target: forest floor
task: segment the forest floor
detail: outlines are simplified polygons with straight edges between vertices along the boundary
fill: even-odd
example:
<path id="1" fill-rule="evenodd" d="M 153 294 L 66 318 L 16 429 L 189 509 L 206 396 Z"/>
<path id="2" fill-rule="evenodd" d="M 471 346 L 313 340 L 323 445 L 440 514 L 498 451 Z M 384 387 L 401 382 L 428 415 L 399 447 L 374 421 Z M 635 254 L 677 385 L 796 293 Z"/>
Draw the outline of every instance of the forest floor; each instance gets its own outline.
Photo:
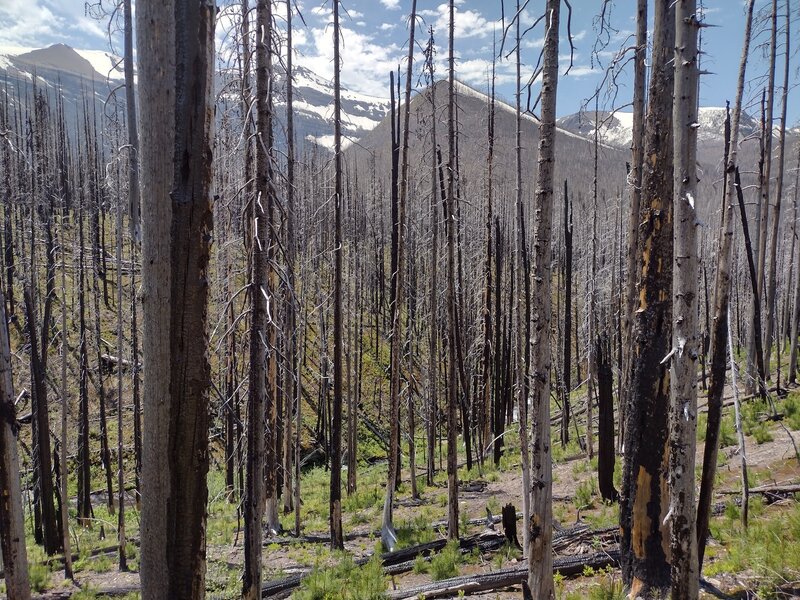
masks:
<path id="1" fill-rule="evenodd" d="M 385 578 L 378 568 L 354 567 L 343 557 L 364 558 L 379 550 L 379 530 L 385 485 L 386 461 L 358 467 L 358 492 L 343 499 L 344 530 L 347 535 L 346 554 L 330 552 L 327 542 L 312 539 L 327 536 L 328 474 L 324 468 L 311 469 L 302 478 L 303 499 L 301 517 L 304 538 L 294 539 L 288 534 L 264 541 L 264 582 L 301 572 L 310 574 L 292 596 L 300 599 L 329 598 L 344 600 L 378 598 L 381 590 L 403 589 L 451 576 L 481 573 L 524 564 L 520 551 L 506 546 L 494 552 L 462 554 L 448 546 L 429 561 L 418 559 L 410 572 Z M 793 495 L 778 500 L 754 493 L 750 500 L 748 530 L 742 528 L 740 516 L 741 465 L 731 408 L 725 408 L 714 500 L 725 508 L 713 517 L 703 574 L 706 581 L 726 594 L 720 597 L 796 597 L 791 590 L 800 579 L 800 506 Z M 95 511 L 109 537 L 97 540 L 98 531 L 76 533 L 85 537 L 75 571 L 81 589 L 65 579 L 59 562 L 45 562 L 40 550 L 31 548 L 32 576 L 41 599 L 102 597 L 108 595 L 138 599 L 138 549 L 134 543 L 127 544 L 132 572 L 118 572 L 113 515 L 104 515 L 102 501 Z M 785 418 L 779 422 L 764 419 L 769 407 L 757 400 L 745 401 L 742 411 L 750 487 L 769 484 L 800 484 L 800 471 L 792 439 L 800 443 L 800 390 L 796 389 L 776 405 Z M 618 525 L 618 505 L 604 503 L 597 492 L 596 459 L 588 459 L 573 440 L 565 449 L 555 441 L 553 448 L 553 511 L 556 529 L 582 523 L 595 530 Z M 467 520 L 485 518 L 488 509 L 495 516 L 510 502 L 521 515 L 521 473 L 516 428 L 506 436 L 508 447 L 497 468 L 488 462 L 483 468 L 459 469 L 462 491 L 459 497 L 462 536 L 481 533 L 486 524 L 468 525 Z M 238 598 L 243 558 L 241 525 L 234 505 L 225 500 L 220 472 L 210 473 L 207 588 L 210 598 Z M 443 538 L 446 529 L 431 526 L 447 518 L 446 476 L 442 470 L 436 473 L 433 486 L 426 486 L 424 469 L 417 469 L 419 500 L 412 501 L 407 470 L 399 491 L 394 516 L 401 548 Z M 588 571 L 581 576 L 556 579 L 558 599 L 597 598 L 623 598 L 619 570 Z M 596 538 L 569 545 L 567 554 L 590 554 L 611 546 Z M 493 599 L 521 598 L 519 586 L 473 595 Z M 701 401 L 696 472 L 699 481 L 705 424 Z M 131 505 L 127 528 L 132 540 L 138 536 L 138 514 Z M 294 518 L 292 513 L 281 518 L 285 530 L 293 530 Z M 619 456 L 614 472 L 615 486 L 619 489 L 621 468 Z M 424 467 L 424 451 L 419 451 L 418 460 Z"/>

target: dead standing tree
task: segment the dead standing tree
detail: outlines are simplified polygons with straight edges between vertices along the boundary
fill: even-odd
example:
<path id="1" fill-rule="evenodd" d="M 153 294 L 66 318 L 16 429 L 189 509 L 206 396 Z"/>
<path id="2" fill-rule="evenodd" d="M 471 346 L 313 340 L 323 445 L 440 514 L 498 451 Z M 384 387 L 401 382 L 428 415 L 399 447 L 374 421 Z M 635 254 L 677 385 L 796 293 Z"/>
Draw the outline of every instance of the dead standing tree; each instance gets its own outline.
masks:
<path id="1" fill-rule="evenodd" d="M 735 176 L 738 153 L 739 129 L 747 63 L 749 52 L 754 0 L 749 0 L 747 8 L 742 52 L 739 69 L 736 96 L 730 127 L 725 168 L 725 192 L 723 200 L 720 230 L 717 242 L 717 263 L 713 320 L 710 325 L 711 340 L 710 384 L 708 391 L 708 418 L 697 516 L 698 562 L 701 567 L 707 537 L 714 478 L 716 470 L 722 409 L 722 402 L 727 362 L 731 276 L 734 216 Z"/>
<path id="2" fill-rule="evenodd" d="M 143 275 L 142 302 L 144 310 L 144 400 L 141 545 L 141 593 L 149 599 L 201 599 L 205 594 L 208 445 L 208 397 L 210 374 L 207 352 L 206 314 L 208 290 L 207 269 L 212 226 L 210 188 L 212 179 L 211 144 L 215 5 L 210 1 L 152 0 L 137 4 L 139 94 L 142 123 L 140 180 L 143 203 Z"/>
<path id="3" fill-rule="evenodd" d="M 11 368 L 11 356 L 6 308 L 6 298 L 0 290 L 0 489 L 4 490 L 4 497 L 0 505 L 0 548 L 2 552 L 4 575 L 8 597 L 21 600 L 27 600 L 31 597 L 25 540 L 24 521 L 17 442 L 18 426 L 15 414 L 13 384 Z"/>
<path id="4" fill-rule="evenodd" d="M 524 525 L 528 530 L 528 584 L 534 598 L 554 598 L 552 563 L 552 463 L 550 429 L 551 311 L 552 243 L 551 239 L 556 131 L 556 106 L 559 60 L 560 0 L 547 0 L 545 18 L 546 29 L 543 54 L 538 164 L 534 200 L 535 219 L 533 249 L 533 275 L 536 286 L 532 298 L 532 342 L 535 349 L 531 363 L 531 489 L 522 491 L 531 495 L 529 522 Z"/>
<path id="5" fill-rule="evenodd" d="M 669 402 L 669 372 L 664 359 L 670 353 L 672 310 L 672 215 L 673 177 L 672 114 L 674 30 L 673 0 L 655 0 L 652 72 L 645 132 L 645 164 L 642 181 L 641 234 L 637 251 L 641 276 L 639 306 L 636 312 L 630 400 L 625 417 L 625 461 L 621 494 L 620 523 L 622 532 L 621 549 L 624 582 L 633 596 L 663 593 L 670 586 L 670 571 L 666 553 L 668 531 L 664 522 L 667 492 L 667 418 Z"/>
<path id="6" fill-rule="evenodd" d="M 259 0 L 256 6 L 256 20 L 259 33 L 256 46 L 256 108 L 257 112 L 256 173 L 256 197 L 250 206 L 250 223 L 252 255 L 250 279 L 250 294 L 252 310 L 250 329 L 247 446 L 247 457 L 244 508 L 245 534 L 245 558 L 242 597 L 249 600 L 259 598 L 261 594 L 262 524 L 264 513 L 264 464 L 266 444 L 271 443 L 272 430 L 268 431 L 269 439 L 265 434 L 265 410 L 269 393 L 267 368 L 268 338 L 269 285 L 268 278 L 268 246 L 270 242 L 269 197 L 272 185 L 267 143 L 270 136 L 266 130 L 271 118 L 269 101 L 271 38 L 271 1 Z"/>
<path id="7" fill-rule="evenodd" d="M 699 591 L 699 572 L 697 558 L 695 495 L 695 457 L 697 414 L 697 383 L 698 359 L 702 351 L 698 320 L 698 288 L 697 215 L 695 209 L 697 190 L 698 58 L 698 33 L 701 26 L 696 16 L 697 0 L 679 0 L 675 6 L 674 94 L 673 117 L 674 176 L 673 265 L 672 298 L 673 309 L 669 425 L 669 466 L 671 550 L 672 598 L 697 598 Z"/>

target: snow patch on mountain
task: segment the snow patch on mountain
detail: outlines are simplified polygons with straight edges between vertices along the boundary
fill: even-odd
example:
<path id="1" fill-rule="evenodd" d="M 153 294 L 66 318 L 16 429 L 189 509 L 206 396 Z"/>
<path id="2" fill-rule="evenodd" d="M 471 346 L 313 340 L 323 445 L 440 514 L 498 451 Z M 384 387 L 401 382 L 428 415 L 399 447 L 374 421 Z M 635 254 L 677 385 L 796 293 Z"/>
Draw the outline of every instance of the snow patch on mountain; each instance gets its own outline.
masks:
<path id="1" fill-rule="evenodd" d="M 632 141 L 633 119 L 632 111 L 619 111 L 611 112 L 601 111 L 596 115 L 592 111 L 572 114 L 557 120 L 560 126 L 586 138 L 593 139 L 597 127 L 600 140 L 610 145 L 621 147 L 628 147 Z M 724 139 L 724 130 L 727 110 L 723 107 L 701 107 L 698 112 L 698 143 L 721 143 Z M 740 136 L 745 137 L 758 131 L 758 122 L 746 113 L 742 113 L 740 120 Z"/>
<path id="2" fill-rule="evenodd" d="M 75 52 L 90 63 L 96 72 L 104 77 L 108 77 L 112 79 L 124 79 L 124 73 L 123 69 L 122 58 L 105 51 L 76 49 Z"/>

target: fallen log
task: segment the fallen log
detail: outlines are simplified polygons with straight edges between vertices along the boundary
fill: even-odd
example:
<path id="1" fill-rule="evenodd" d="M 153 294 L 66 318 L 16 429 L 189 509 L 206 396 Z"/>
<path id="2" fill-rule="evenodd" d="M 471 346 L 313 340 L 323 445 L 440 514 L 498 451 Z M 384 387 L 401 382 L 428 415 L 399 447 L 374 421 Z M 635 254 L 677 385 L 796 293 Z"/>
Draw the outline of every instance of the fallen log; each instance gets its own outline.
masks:
<path id="1" fill-rule="evenodd" d="M 428 557 L 445 547 L 447 540 L 443 538 L 416 546 L 382 554 L 381 559 L 385 574 L 390 575 L 402 573 L 412 569 L 414 561 L 419 556 Z M 561 551 L 577 541 L 588 541 L 598 537 L 605 541 L 609 539 L 609 534 L 616 535 L 616 528 L 612 527 L 594 531 L 584 524 L 579 524 L 553 533 L 553 548 Z M 459 545 L 462 553 L 468 553 L 477 547 L 482 553 L 493 551 L 502 547 L 507 541 L 505 535 L 487 532 L 461 539 Z M 307 570 L 283 578 L 265 583 L 262 587 L 262 597 L 279 598 L 288 597 L 292 592 L 311 571 Z M 591 555 L 585 554 L 574 557 L 563 557 L 555 559 L 554 564 L 563 564 L 564 568 L 568 568 L 571 559 L 576 558 L 580 560 Z M 372 556 L 365 556 L 355 561 L 357 565 L 365 565 Z M 561 571 L 565 575 L 573 573 Z"/>
<path id="2" fill-rule="evenodd" d="M 427 599 L 459 594 L 463 592 L 465 596 L 477 592 L 507 588 L 512 586 L 521 585 L 528 578 L 528 566 L 523 566 L 509 568 L 487 573 L 456 577 L 403 590 L 396 590 L 388 593 L 388 598 L 392 600 L 418 600 L 423 597 Z M 555 558 L 553 562 L 553 571 L 568 576 L 580 574 L 588 567 L 595 569 L 600 569 L 609 566 L 617 566 L 619 562 L 619 551 L 615 549 L 610 551 L 585 555 Z"/>
<path id="3" fill-rule="evenodd" d="M 787 495 L 796 493 L 800 493 L 800 484 L 769 484 L 748 489 L 748 494 L 772 494 L 776 495 L 780 494 Z M 736 495 L 741 494 L 741 490 L 723 490 L 719 493 L 730 495 Z"/>

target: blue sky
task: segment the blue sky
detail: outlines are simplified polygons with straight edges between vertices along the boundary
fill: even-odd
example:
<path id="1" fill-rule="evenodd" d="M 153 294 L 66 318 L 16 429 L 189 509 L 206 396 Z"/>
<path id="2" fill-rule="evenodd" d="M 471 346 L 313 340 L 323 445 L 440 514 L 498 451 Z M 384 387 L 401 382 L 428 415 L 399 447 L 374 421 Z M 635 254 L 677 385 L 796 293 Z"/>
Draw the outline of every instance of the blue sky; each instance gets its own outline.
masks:
<path id="1" fill-rule="evenodd" d="M 344 15 L 343 83 L 355 91 L 387 97 L 388 72 L 405 60 L 408 16 L 411 0 L 343 0 L 349 16 Z M 598 32 L 597 16 L 602 0 L 573 0 L 572 32 L 575 50 L 571 72 L 563 77 L 569 58 L 569 46 L 566 42 L 566 4 L 562 10 L 562 76 L 559 82 L 558 113 L 564 115 L 577 111 L 602 79 L 604 71 L 619 50 L 632 45 L 636 0 L 613 0 L 609 13 L 612 30 L 605 38 L 605 48 L 595 49 Z M 106 24 L 89 16 L 83 0 L 0 0 L 0 46 L 42 47 L 59 41 L 81 49 L 107 50 Z M 713 73 L 702 77 L 700 94 L 702 106 L 721 106 L 734 95 L 744 24 L 744 0 L 704 0 L 705 20 L 714 26 L 703 31 L 703 68 Z M 502 36 L 501 0 L 457 0 L 456 33 L 457 77 L 474 86 L 485 90 L 495 40 Z M 298 61 L 324 77 L 332 76 L 332 42 L 330 1 L 298 0 L 307 27 L 295 20 Z M 748 72 L 750 83 L 746 95 L 753 114 L 759 113 L 755 103 L 765 82 L 767 31 L 761 20 L 770 4 L 769 0 L 757 0 L 755 34 Z M 444 76 L 447 50 L 447 4 L 441 1 L 418 0 L 418 42 L 425 43 L 428 27 L 434 27 L 438 50 L 438 70 Z M 528 33 L 523 43 L 523 79 L 530 73 L 541 49 L 542 25 Z M 631 98 L 630 79 L 625 71 L 617 79 L 619 87 L 614 97 L 610 92 L 601 94 L 601 107 L 625 106 Z M 499 95 L 511 101 L 514 95 L 514 65 L 508 60 L 497 65 Z M 235 11 L 223 7 L 217 28 L 220 41 L 236 19 Z M 543 10 L 544 0 L 532 0 L 522 17 L 524 27 L 532 23 Z M 800 122 L 800 102 L 792 101 L 798 90 L 790 88 L 789 125 Z M 793 35 L 800 33 L 800 2 L 789 0 L 793 10 Z M 797 83 L 800 60 L 793 51 L 790 84 Z M 506 0 L 506 17 L 514 13 L 514 4 Z M 276 12 L 283 15 L 286 6 L 282 1 L 276 4 Z M 782 86 L 782 66 L 778 67 L 777 86 Z M 784 50 L 781 38 L 778 50 L 780 62 Z M 782 8 L 787 0 L 778 0 Z"/>

